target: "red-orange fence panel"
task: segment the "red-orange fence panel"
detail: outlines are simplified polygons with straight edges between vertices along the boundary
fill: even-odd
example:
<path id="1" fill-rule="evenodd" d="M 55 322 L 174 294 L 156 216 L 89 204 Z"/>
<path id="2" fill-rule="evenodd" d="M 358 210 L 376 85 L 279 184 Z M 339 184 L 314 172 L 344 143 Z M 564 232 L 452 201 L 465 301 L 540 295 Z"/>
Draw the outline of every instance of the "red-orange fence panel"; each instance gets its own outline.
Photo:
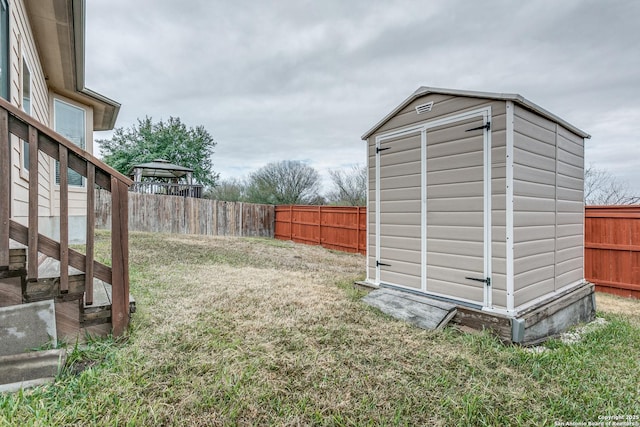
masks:
<path id="1" fill-rule="evenodd" d="M 640 298 L 640 206 L 586 206 L 585 211 L 585 278 L 596 285 L 596 290 L 622 296 Z"/>
<path id="2" fill-rule="evenodd" d="M 362 207 L 288 205 L 276 206 L 275 237 L 282 240 L 291 240 L 295 242 L 321 246 L 331 249 L 349 252 L 365 254 L 366 250 L 366 208 Z"/>

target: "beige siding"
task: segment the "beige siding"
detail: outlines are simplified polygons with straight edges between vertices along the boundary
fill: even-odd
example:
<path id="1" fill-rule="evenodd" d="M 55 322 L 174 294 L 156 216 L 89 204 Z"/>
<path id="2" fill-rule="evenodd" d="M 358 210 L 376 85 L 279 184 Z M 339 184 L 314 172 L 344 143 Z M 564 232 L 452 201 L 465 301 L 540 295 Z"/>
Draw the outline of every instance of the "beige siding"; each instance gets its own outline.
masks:
<path id="1" fill-rule="evenodd" d="M 376 202 L 376 152 L 375 137 L 370 137 L 367 142 L 368 146 L 368 196 L 367 213 L 368 221 L 367 225 L 368 241 L 367 254 L 368 268 L 367 275 L 368 281 L 373 282 L 376 276 L 376 221 L 376 216 L 375 212 Z"/>
<path id="2" fill-rule="evenodd" d="M 10 98 L 12 103 L 22 109 L 22 97 L 23 61 L 28 66 L 31 76 L 31 116 L 48 127 L 53 127 L 52 101 L 54 96 L 59 97 L 48 88 L 23 0 L 10 1 L 9 9 L 10 13 Z M 23 166 L 24 147 L 22 142 L 12 136 L 12 214 L 14 219 L 24 224 L 27 224 L 28 208 L 28 171 Z M 40 152 L 39 157 L 39 214 L 42 219 L 59 215 L 59 191 L 54 182 L 55 161 Z M 69 195 L 69 216 L 86 216 L 86 189 L 71 189 Z M 86 113 L 86 150 L 93 153 L 93 112 L 91 108 L 60 96 L 64 100 L 84 109 Z"/>
<path id="3" fill-rule="evenodd" d="M 476 109 L 482 106 L 494 104 L 490 100 L 479 98 L 458 97 L 449 95 L 431 94 L 415 100 L 384 124 L 381 128 L 377 130 L 374 136 L 414 124 L 443 117 L 456 115 L 462 112 Z M 435 102 L 430 113 L 417 114 L 415 108 L 417 106 L 431 101 Z"/>
<path id="4" fill-rule="evenodd" d="M 514 114 L 514 270 L 515 304 L 516 307 L 554 290 L 554 268 L 556 197 L 555 124 L 551 121 L 515 105 Z M 541 235 L 535 232 L 543 229 Z"/>
<path id="5" fill-rule="evenodd" d="M 583 139 L 548 120 L 517 105 L 514 116 L 514 263 L 515 304 L 516 308 L 582 279 L 582 235 L 583 207 L 582 203 L 583 167 Z"/>
<path id="6" fill-rule="evenodd" d="M 491 192 L 492 196 L 491 200 L 492 210 L 491 215 L 492 233 L 492 243 L 491 248 L 492 252 L 491 267 L 492 273 L 491 277 L 492 281 L 492 306 L 497 308 L 506 309 L 506 102 L 492 102 L 491 139 Z"/>
<path id="7" fill-rule="evenodd" d="M 24 5 L 22 0 L 10 2 L 9 6 L 10 16 L 10 100 L 15 106 L 22 108 L 22 96 L 23 62 L 25 62 L 31 74 L 31 115 L 41 123 L 48 125 L 49 109 L 47 86 Z M 12 137 L 11 141 L 12 153 L 12 214 L 14 218 L 22 223 L 27 224 L 28 208 L 28 170 L 23 167 L 24 145 L 18 138 Z M 39 216 L 50 216 L 50 162 L 46 155 L 39 154 Z"/>
<path id="8" fill-rule="evenodd" d="M 556 290 L 583 279 L 584 212 L 583 198 L 584 178 L 584 140 L 576 135 L 559 126 L 558 131 L 558 176 L 557 231 L 558 239 L 556 245 Z"/>

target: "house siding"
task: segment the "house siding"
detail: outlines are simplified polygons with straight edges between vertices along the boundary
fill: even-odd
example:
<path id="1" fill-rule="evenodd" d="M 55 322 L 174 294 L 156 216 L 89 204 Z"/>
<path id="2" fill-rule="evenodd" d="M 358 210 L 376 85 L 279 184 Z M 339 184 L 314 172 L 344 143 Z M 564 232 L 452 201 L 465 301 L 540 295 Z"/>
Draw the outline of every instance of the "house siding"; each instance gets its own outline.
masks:
<path id="1" fill-rule="evenodd" d="M 86 151 L 93 153 L 93 111 L 91 107 L 74 101 L 50 91 L 47 84 L 29 20 L 23 0 L 14 0 L 9 3 L 10 63 L 10 102 L 22 109 L 22 83 L 23 73 L 22 69 L 23 59 L 27 63 L 31 76 L 31 116 L 44 125 L 53 128 L 53 98 L 58 98 L 75 105 L 85 110 L 86 142 Z M 39 187 L 38 208 L 40 232 L 50 237 L 58 238 L 59 220 L 59 189 L 55 182 L 55 161 L 44 154 L 39 152 Z M 28 207 L 29 181 L 28 170 L 23 167 L 23 142 L 11 135 L 12 187 L 12 219 L 24 225 L 28 225 Z M 74 230 L 70 230 L 72 241 L 81 241 L 85 233 L 81 225 L 85 223 L 86 213 L 86 188 L 70 187 L 69 194 L 69 211 L 70 221 L 74 226 Z"/>
<path id="2" fill-rule="evenodd" d="M 22 109 L 22 83 L 23 73 L 22 69 L 23 59 L 27 63 L 31 76 L 31 117 L 48 126 L 49 110 L 48 93 L 46 81 L 33 36 L 23 0 L 10 1 L 9 9 L 10 45 L 10 102 Z M 23 142 L 12 135 L 11 139 L 12 155 L 12 214 L 14 219 L 26 226 L 28 220 L 28 172 L 23 166 Z M 51 200 L 50 159 L 40 152 L 39 157 L 39 216 L 50 216 Z"/>

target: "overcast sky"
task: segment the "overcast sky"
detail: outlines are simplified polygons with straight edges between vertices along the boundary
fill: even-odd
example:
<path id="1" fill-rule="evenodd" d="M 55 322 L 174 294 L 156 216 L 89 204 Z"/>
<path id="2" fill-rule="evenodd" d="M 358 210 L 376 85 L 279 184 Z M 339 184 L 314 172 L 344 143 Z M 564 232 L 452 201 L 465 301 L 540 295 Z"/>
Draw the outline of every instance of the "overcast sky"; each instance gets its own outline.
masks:
<path id="1" fill-rule="evenodd" d="M 593 136 L 586 144 L 586 163 L 608 170 L 627 182 L 636 194 L 640 191 L 640 1 L 556 1 L 481 1 L 271 0 L 255 1 L 235 0 L 92 0 L 87 2 L 86 86 L 122 103 L 116 127 L 130 127 L 147 114 L 156 121 L 178 115 L 187 126 L 203 125 L 218 143 L 212 161 L 222 178 L 241 177 L 273 160 L 304 160 L 325 176 L 327 170 L 365 163 L 365 145 L 360 136 L 420 86 L 496 92 L 518 93 Z M 108 138 L 110 133 L 96 133 L 95 138 Z"/>

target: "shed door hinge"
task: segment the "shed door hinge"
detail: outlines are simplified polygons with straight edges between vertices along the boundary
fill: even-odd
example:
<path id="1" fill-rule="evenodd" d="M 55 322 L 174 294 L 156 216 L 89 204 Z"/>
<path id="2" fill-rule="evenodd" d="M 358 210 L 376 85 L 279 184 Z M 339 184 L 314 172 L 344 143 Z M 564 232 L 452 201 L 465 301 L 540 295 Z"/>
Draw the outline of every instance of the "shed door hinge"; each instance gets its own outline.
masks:
<path id="1" fill-rule="evenodd" d="M 473 128 L 466 130 L 466 132 L 468 132 L 478 130 L 486 129 L 487 131 L 490 130 L 491 126 L 491 122 L 487 122 L 487 123 L 481 126 Z"/>
<path id="2" fill-rule="evenodd" d="M 376 154 L 380 153 L 382 151 L 390 149 L 392 147 L 381 148 L 377 147 L 376 150 Z"/>
<path id="3" fill-rule="evenodd" d="M 381 262 L 377 260 L 376 263 L 376 267 L 385 266 L 391 266 L 390 264 L 382 263 Z"/>
<path id="4" fill-rule="evenodd" d="M 491 286 L 491 279 L 492 278 L 488 277 L 485 279 L 476 278 L 472 277 L 465 277 L 465 279 L 481 282 L 485 283 L 488 285 L 486 286 Z"/>

